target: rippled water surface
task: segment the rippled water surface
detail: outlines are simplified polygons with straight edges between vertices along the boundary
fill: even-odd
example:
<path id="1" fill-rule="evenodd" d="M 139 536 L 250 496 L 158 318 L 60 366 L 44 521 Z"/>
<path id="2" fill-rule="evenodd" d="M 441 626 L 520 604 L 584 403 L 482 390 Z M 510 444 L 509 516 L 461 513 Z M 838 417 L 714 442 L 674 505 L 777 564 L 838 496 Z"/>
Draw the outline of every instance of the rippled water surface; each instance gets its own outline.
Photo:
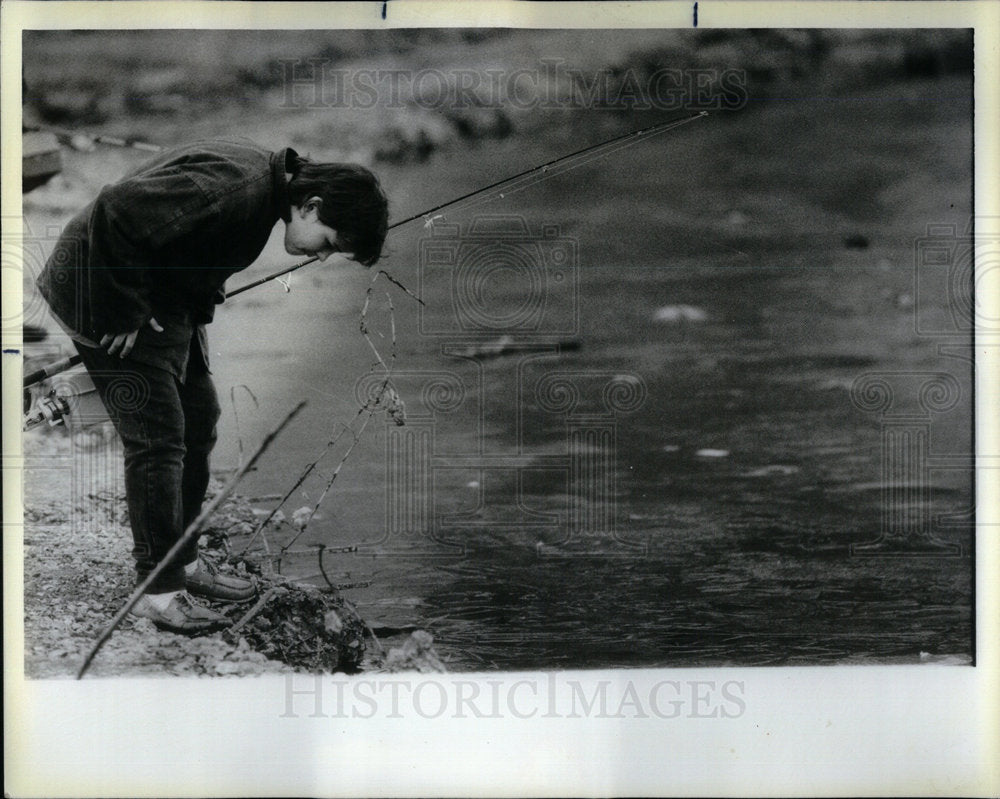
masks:
<path id="1" fill-rule="evenodd" d="M 397 386 L 407 405 L 408 425 L 398 429 L 377 416 L 356 448 L 308 535 L 329 545 L 360 545 L 357 553 L 327 556 L 326 567 L 340 582 L 371 584 L 346 591 L 387 641 L 415 627 L 429 629 L 455 669 L 866 662 L 972 655 L 971 472 L 971 368 L 961 336 L 942 354 L 935 337 L 917 334 L 916 313 L 946 314 L 946 296 L 914 296 L 913 247 L 930 221 L 961 221 L 968 216 L 968 105 L 962 85 L 937 84 L 933 99 L 915 82 L 866 100 L 774 106 L 743 119 L 714 122 L 537 187 L 489 211 L 520 214 L 536 242 L 548 224 L 577 248 L 561 277 L 546 271 L 544 318 L 536 336 L 500 324 L 535 287 L 517 265 L 498 266 L 471 289 L 419 270 L 422 230 L 396 237 L 386 267 L 423 294 L 425 311 L 394 289 Z M 311 406 L 253 479 L 251 494 L 283 490 L 325 440 L 356 413 L 355 389 L 374 359 L 356 327 L 369 275 L 347 267 L 296 276 L 290 296 L 276 289 L 226 308 L 214 327 L 220 387 L 247 383 L 261 402 L 257 409 L 240 399 L 242 434 L 251 439 L 302 396 Z M 510 146 L 385 177 L 401 215 L 534 161 L 566 143 L 542 142 L 527 151 Z M 905 464 L 886 474 L 889 418 L 850 394 L 856 380 L 891 372 L 892 413 L 916 426 L 908 432 L 934 461 L 923 476 Z M 501 320 L 491 336 L 469 337 L 455 315 L 464 290 Z M 391 350 L 391 330 L 379 291 L 370 320 L 383 354 Z M 236 431 L 229 413 L 220 458 L 234 458 Z M 890 506 L 896 528 L 874 551 L 856 548 L 880 539 Z M 918 116 L 924 126 L 920 141 L 898 138 Z M 950 381 L 921 393 L 919 381 L 942 372 Z M 316 574 L 315 560 L 303 556 L 292 565 L 299 574 Z M 859 139 L 850 160 L 836 142 L 851 134 Z M 394 463 L 420 466 L 393 483 Z M 504 353 L 470 358 L 485 341 Z M 891 502 L 882 491 L 889 480 L 902 489 Z M 927 410 L 928 391 L 942 393 L 939 408 Z M 314 486 L 290 508 L 317 498 Z M 845 246 L 857 234 L 869 244 Z"/>

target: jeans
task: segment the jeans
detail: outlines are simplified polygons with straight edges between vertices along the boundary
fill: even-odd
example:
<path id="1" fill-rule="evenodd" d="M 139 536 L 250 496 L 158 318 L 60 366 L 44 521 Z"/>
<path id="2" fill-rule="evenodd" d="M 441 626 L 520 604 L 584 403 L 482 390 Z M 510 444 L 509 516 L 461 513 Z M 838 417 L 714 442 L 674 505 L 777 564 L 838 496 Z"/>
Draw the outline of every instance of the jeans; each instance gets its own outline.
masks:
<path id="1" fill-rule="evenodd" d="M 121 439 L 124 447 L 126 498 L 132 532 L 138 584 L 153 570 L 200 512 L 210 476 L 209 457 L 217 438 L 216 425 L 221 413 L 216 392 L 195 333 L 186 344 L 191 353 L 181 377 L 167 369 L 126 358 L 108 355 L 104 349 L 75 345 Z M 147 589 L 150 594 L 185 589 L 184 566 L 197 559 L 197 539 L 193 540 Z"/>

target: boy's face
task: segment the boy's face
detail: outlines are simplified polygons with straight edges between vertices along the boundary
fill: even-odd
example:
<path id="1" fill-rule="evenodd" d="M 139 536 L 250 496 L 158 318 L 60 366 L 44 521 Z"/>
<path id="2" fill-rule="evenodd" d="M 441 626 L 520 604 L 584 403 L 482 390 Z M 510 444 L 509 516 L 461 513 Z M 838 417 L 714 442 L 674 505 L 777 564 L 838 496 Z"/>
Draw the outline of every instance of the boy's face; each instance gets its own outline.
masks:
<path id="1" fill-rule="evenodd" d="M 321 262 L 334 253 L 345 253 L 345 248 L 342 241 L 338 239 L 337 231 L 323 223 L 318 216 L 318 210 L 321 204 L 320 198 L 314 196 L 299 206 L 291 206 L 291 220 L 286 224 L 284 242 L 286 252 L 293 255 L 317 256 Z M 353 259 L 352 253 L 346 253 L 345 257 Z"/>

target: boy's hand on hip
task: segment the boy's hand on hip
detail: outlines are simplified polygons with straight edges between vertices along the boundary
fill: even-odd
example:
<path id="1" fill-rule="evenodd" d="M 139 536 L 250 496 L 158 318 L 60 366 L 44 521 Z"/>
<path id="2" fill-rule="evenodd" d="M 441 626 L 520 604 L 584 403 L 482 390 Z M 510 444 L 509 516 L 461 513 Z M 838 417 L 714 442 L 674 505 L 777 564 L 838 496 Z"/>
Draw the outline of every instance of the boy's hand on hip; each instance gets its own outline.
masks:
<path id="1" fill-rule="evenodd" d="M 105 334 L 100 341 L 100 345 L 106 348 L 109 355 L 119 354 L 119 358 L 126 358 L 132 350 L 141 328 L 130 332 L 116 335 Z M 163 329 L 155 319 L 151 317 L 148 322 L 148 325 L 157 332 L 163 332 Z"/>

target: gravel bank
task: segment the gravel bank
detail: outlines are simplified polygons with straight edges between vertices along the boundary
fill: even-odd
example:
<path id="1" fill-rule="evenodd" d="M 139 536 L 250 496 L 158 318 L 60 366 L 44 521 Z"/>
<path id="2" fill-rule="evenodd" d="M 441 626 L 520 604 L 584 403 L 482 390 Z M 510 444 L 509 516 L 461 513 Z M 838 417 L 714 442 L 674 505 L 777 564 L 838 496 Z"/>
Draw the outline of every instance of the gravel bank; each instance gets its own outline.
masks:
<path id="1" fill-rule="evenodd" d="M 95 640 L 135 587 L 118 442 L 106 431 L 73 434 L 57 429 L 25 432 L 24 569 L 25 675 L 30 678 L 64 678 L 73 676 Z M 334 592 L 288 581 L 275 574 L 261 574 L 252 562 L 223 566 L 234 571 L 253 571 L 261 590 L 274 589 L 262 610 L 235 635 L 225 632 L 194 638 L 159 631 L 148 620 L 127 618 L 108 640 L 87 672 L 92 677 L 206 676 L 243 676 L 292 672 L 373 669 L 406 670 L 438 663 L 424 633 L 398 649 L 365 657 L 365 625 L 347 601 Z M 245 499 L 235 495 L 220 508 L 202 539 L 204 553 L 224 562 L 223 540 L 226 530 L 245 529 L 254 522 L 253 509 Z M 249 611 L 248 606 L 216 606 L 237 622 Z"/>

